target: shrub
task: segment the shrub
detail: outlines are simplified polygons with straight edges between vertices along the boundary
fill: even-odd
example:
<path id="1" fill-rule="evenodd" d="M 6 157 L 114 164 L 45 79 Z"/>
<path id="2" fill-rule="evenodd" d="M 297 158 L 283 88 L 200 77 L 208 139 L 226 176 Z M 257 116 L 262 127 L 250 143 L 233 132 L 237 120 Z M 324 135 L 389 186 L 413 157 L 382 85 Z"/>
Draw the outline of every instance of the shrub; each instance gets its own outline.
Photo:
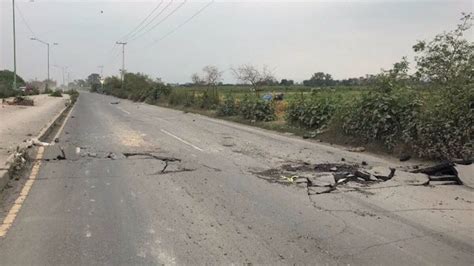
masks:
<path id="1" fill-rule="evenodd" d="M 238 114 L 238 110 L 235 99 L 231 94 L 228 94 L 225 98 L 223 103 L 218 105 L 217 110 L 217 115 L 220 116 L 233 116 Z"/>
<path id="2" fill-rule="evenodd" d="M 217 92 L 211 92 L 211 93 L 207 90 L 206 90 L 199 99 L 199 107 L 203 109 L 216 109 L 219 104 L 219 97 Z"/>
<path id="3" fill-rule="evenodd" d="M 49 96 L 56 97 L 62 97 L 62 95 L 61 91 L 57 90 L 54 91 L 49 94 Z"/>
<path id="4" fill-rule="evenodd" d="M 336 98 L 333 96 L 319 96 L 316 92 L 309 98 L 300 98 L 289 102 L 286 118 L 289 123 L 294 125 L 308 129 L 320 129 L 325 127 L 329 123 L 337 109 L 338 104 Z"/>
<path id="5" fill-rule="evenodd" d="M 69 94 L 71 102 L 74 103 L 76 102 L 79 95 L 79 92 L 78 91 L 74 89 L 71 89 L 67 91 L 64 93 Z"/>
<path id="6" fill-rule="evenodd" d="M 359 137 L 367 141 L 381 141 L 390 151 L 398 143 L 411 143 L 416 136 L 417 126 L 417 117 L 420 111 L 421 103 L 419 97 L 415 92 L 403 89 L 395 89 L 390 91 L 386 92 L 376 90 L 365 93 L 349 107 L 343 119 L 343 132 L 349 135 Z"/>
<path id="7" fill-rule="evenodd" d="M 92 84 L 90 90 L 90 92 L 98 92 L 101 87 L 101 85 L 99 84 Z"/>
<path id="8" fill-rule="evenodd" d="M 43 93 L 46 94 L 50 94 L 54 91 L 52 90 L 46 86 Z"/>
<path id="9" fill-rule="evenodd" d="M 15 98 L 13 100 L 12 104 L 15 105 L 32 106 L 34 105 L 34 100 L 28 97 L 24 96 L 15 96 Z"/>
<path id="10" fill-rule="evenodd" d="M 175 90 L 172 90 L 168 98 L 168 103 L 171 105 L 181 105 L 185 107 L 191 107 L 196 105 L 197 99 L 197 98 L 194 91 L 193 92 L 189 92 L 184 90 L 179 90 L 173 89 Z"/>
<path id="11" fill-rule="evenodd" d="M 256 97 L 250 97 L 249 95 L 245 95 L 241 101 L 239 108 L 241 116 L 246 119 L 258 121 L 272 121 L 276 118 L 275 114 L 275 110 L 272 101 L 266 101 Z"/>
<path id="12" fill-rule="evenodd" d="M 474 145 L 472 137 L 474 132 L 474 90 L 472 85 L 464 87 L 456 88 L 443 88 L 442 92 L 435 93 L 439 96 L 431 96 L 424 106 L 424 111 L 420 116 L 418 123 L 417 139 L 414 142 L 413 147 L 418 156 L 432 158 L 444 159 L 451 158 L 473 158 Z"/>

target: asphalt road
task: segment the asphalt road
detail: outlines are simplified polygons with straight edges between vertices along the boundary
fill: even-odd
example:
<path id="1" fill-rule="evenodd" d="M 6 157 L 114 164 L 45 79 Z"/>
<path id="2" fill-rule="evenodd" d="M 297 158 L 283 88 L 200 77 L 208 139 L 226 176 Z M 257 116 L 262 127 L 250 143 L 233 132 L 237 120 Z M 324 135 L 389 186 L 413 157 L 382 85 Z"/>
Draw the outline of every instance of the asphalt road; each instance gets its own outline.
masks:
<path id="1" fill-rule="evenodd" d="M 438 265 L 471 265 L 474 260 L 473 238 L 472 191 L 461 188 L 396 188 L 380 194 L 344 193 L 308 196 L 304 188 L 270 183 L 253 174 L 291 161 L 340 162 L 343 156 L 348 163 L 366 161 L 370 165 L 388 165 L 394 162 L 379 156 L 348 152 L 335 147 L 237 124 L 163 108 L 121 100 L 119 104 L 110 104 L 118 99 L 96 94 L 82 93 L 55 146 L 47 148 L 38 177 L 6 237 L 0 240 L 0 265 L 82 265 L 187 264 L 229 264 L 234 263 L 275 264 Z M 441 192 L 445 195 L 444 205 L 426 208 L 419 199 L 402 201 L 414 195 L 437 196 Z M 57 155 L 59 146 L 66 151 L 66 160 L 53 160 Z"/>

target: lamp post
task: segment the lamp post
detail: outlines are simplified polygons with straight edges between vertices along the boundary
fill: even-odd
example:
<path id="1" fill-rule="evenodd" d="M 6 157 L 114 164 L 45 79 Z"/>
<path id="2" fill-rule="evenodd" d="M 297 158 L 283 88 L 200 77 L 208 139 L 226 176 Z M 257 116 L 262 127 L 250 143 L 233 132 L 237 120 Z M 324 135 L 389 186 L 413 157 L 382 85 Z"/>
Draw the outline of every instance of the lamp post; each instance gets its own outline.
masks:
<path id="1" fill-rule="evenodd" d="M 49 84 L 50 80 L 50 43 L 43 41 L 35 37 L 32 37 L 31 40 L 37 41 L 43 44 L 47 45 L 47 81 Z M 55 42 L 51 45 L 57 45 L 59 44 Z"/>
<path id="2" fill-rule="evenodd" d="M 14 68 L 13 85 L 13 89 L 15 90 L 17 89 L 16 72 L 16 36 L 15 17 L 15 0 L 12 0 L 13 21 L 13 50 L 14 64 Z"/>

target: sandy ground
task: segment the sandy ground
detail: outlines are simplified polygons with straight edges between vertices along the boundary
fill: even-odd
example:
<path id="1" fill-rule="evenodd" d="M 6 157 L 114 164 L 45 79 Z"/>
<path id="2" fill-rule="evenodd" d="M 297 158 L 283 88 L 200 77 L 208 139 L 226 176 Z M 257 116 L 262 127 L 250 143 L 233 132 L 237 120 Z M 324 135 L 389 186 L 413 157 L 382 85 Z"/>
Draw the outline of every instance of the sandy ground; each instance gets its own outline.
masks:
<path id="1" fill-rule="evenodd" d="M 35 106 L 13 106 L 5 104 L 1 104 L 0 111 L 0 168 L 3 168 L 5 161 L 12 150 L 14 150 L 17 145 L 27 138 L 37 136 L 42 129 L 46 126 L 48 122 L 64 108 L 69 96 L 64 94 L 62 98 L 55 97 L 51 97 L 47 95 L 38 95 L 34 96 L 30 96 L 35 102 Z"/>

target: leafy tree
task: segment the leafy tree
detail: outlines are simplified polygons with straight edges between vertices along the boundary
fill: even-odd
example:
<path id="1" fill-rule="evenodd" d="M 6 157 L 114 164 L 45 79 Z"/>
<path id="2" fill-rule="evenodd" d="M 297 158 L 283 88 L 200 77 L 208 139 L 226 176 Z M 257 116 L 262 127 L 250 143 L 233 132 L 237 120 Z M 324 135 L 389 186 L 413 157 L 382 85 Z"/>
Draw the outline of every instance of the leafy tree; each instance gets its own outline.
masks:
<path id="1" fill-rule="evenodd" d="M 87 80 L 87 84 L 89 84 L 91 86 L 95 84 L 100 84 L 100 79 L 101 79 L 100 75 L 96 73 L 93 73 L 88 76 L 86 82 Z"/>
<path id="2" fill-rule="evenodd" d="M 4 70 L 0 71 L 0 85 L 3 89 L 3 87 L 8 88 L 12 88 L 13 82 L 13 72 L 8 70 Z M 17 74 L 16 76 L 17 86 L 23 86 L 25 85 L 25 81 Z"/>
<path id="3" fill-rule="evenodd" d="M 283 79 L 280 81 L 280 85 L 286 86 L 290 86 L 294 85 L 294 81 L 293 80 Z"/>
<path id="4" fill-rule="evenodd" d="M 434 82 L 441 84 L 456 83 L 467 83 L 472 82 L 474 75 L 474 44 L 463 38 L 464 33 L 470 29 L 472 25 L 473 16 L 472 12 L 468 14 L 462 13 L 461 23 L 457 25 L 456 29 L 451 31 L 436 35 L 434 39 L 428 42 L 424 41 L 420 41 L 413 46 L 414 51 L 419 54 L 415 59 L 417 66 L 416 76 L 422 80 Z"/>
<path id="5" fill-rule="evenodd" d="M 0 72 L 0 98 L 8 97 L 16 95 L 18 91 L 13 90 L 13 72 L 8 70 L 3 70 L 1 71 Z M 21 77 L 17 75 L 16 78 L 17 82 L 17 86 L 24 86 L 25 82 Z"/>
<path id="6" fill-rule="evenodd" d="M 335 85 L 335 81 L 333 79 L 331 75 L 323 72 L 317 72 L 313 74 L 313 76 L 308 80 L 304 80 L 303 83 L 306 86 L 328 86 Z"/>

